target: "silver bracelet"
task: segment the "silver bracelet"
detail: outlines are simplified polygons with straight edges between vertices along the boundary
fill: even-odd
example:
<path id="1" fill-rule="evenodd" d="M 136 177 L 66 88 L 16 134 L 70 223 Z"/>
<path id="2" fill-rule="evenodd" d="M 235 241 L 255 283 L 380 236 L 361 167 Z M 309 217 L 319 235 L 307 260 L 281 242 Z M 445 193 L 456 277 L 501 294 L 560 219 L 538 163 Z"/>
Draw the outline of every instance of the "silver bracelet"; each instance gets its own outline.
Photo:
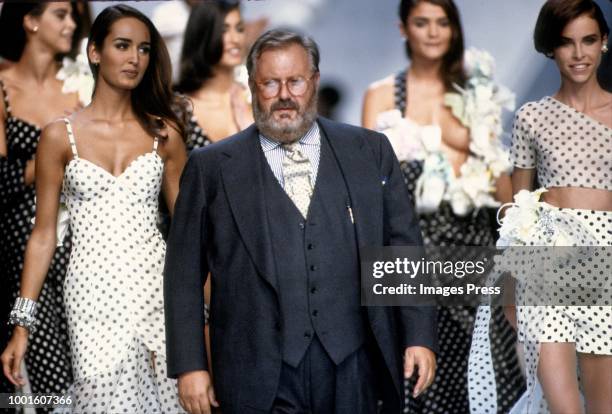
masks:
<path id="1" fill-rule="evenodd" d="M 8 323 L 11 325 L 17 325 L 26 328 L 31 334 L 36 330 L 37 320 L 35 316 L 37 308 L 37 302 L 27 298 L 22 297 L 18 297 L 10 314 Z"/>
<path id="2" fill-rule="evenodd" d="M 204 306 L 204 319 L 205 325 L 207 325 L 209 324 L 210 314 L 210 310 L 209 305 L 205 303 Z"/>

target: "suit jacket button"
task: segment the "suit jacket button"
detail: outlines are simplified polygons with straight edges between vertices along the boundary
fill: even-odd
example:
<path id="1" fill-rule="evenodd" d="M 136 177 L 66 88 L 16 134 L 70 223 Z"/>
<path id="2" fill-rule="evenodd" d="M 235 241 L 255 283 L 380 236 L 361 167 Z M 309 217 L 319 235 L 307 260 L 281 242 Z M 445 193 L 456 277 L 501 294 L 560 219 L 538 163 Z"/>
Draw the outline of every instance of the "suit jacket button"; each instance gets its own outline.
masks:
<path id="1" fill-rule="evenodd" d="M 318 316 L 318 310 L 313 310 L 312 314 L 314 317 Z"/>
<path id="2" fill-rule="evenodd" d="M 310 268 L 311 271 L 316 271 L 317 269 L 318 268 L 314 265 L 311 265 Z"/>
<path id="3" fill-rule="evenodd" d="M 311 335 L 310 331 L 306 331 L 304 334 L 304 337 L 309 338 L 311 337 Z"/>
<path id="4" fill-rule="evenodd" d="M 315 246 L 311 243 L 309 244 L 308 244 L 307 248 L 308 250 L 312 250 L 314 247 Z"/>

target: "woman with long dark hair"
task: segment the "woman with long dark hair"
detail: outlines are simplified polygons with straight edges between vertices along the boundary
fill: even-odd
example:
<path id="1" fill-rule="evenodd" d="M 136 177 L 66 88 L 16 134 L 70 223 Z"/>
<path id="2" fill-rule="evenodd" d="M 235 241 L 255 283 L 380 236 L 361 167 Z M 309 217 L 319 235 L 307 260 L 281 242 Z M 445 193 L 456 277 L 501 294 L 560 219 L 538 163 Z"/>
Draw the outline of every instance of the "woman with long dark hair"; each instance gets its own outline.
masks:
<path id="1" fill-rule="evenodd" d="M 452 105 L 462 104 L 462 97 L 470 92 L 472 74 L 466 72 L 464 61 L 464 42 L 458 9 L 452 0 L 401 0 L 399 7 L 400 29 L 410 61 L 408 68 L 372 84 L 366 93 L 363 106 L 362 122 L 365 127 L 378 129 L 387 134 L 394 148 L 418 214 L 425 245 L 434 247 L 494 246 L 495 236 L 489 208 L 510 199 L 509 178 L 504 173 L 504 159 L 499 141 L 486 139 L 486 153 L 475 153 L 473 142 L 477 134 L 498 138 L 499 119 L 492 125 L 481 124 L 462 118 Z M 473 307 L 439 306 L 438 319 L 439 350 L 436 377 L 431 387 L 420 396 L 420 390 L 413 390 L 409 403 L 410 412 L 426 413 L 455 412 L 469 412 L 468 359 L 476 312 Z M 510 407 L 522 390 L 522 380 L 514 345 L 516 336 L 498 307 L 492 330 L 495 345 L 493 355 L 498 374 L 503 377 L 498 395 L 502 411 Z M 456 258 L 461 259 L 461 249 L 455 249 Z M 482 188 L 473 188 L 474 183 L 481 183 Z"/>
<path id="2" fill-rule="evenodd" d="M 574 260 L 564 266 L 556 266 L 551 259 L 547 264 L 548 271 L 534 275 L 545 287 L 569 286 L 578 300 L 572 304 L 554 301 L 537 303 L 544 306 L 517 306 L 519 338 L 525 349 L 526 360 L 527 392 L 515 412 L 590 413 L 612 413 L 612 305 L 609 294 L 612 235 L 612 94 L 602 88 L 597 79 L 597 70 L 604 54 L 608 52 L 609 27 L 599 6 L 593 0 L 549 0 L 541 7 L 534 33 L 534 43 L 537 51 L 554 60 L 560 73 L 561 85 L 555 94 L 523 105 L 516 113 L 513 129 L 511 152 L 513 165 L 512 184 L 516 202 L 506 213 L 502 228 L 504 234 L 513 234 L 518 221 L 535 214 L 533 225 L 520 232 L 527 237 L 514 241 L 516 245 L 559 246 L 607 246 L 590 248 L 584 260 Z M 517 297 L 525 297 L 524 283 L 518 283 Z M 591 295 L 603 299 L 594 305 L 588 301 Z M 535 180 L 543 187 L 536 191 Z M 530 198 L 532 202 L 525 204 L 521 201 Z"/>
<path id="3" fill-rule="evenodd" d="M 179 115 L 185 119 L 187 124 L 186 145 L 188 152 L 228 137 L 249 126 L 253 121 L 251 109 L 246 88 L 237 81 L 237 71 L 242 63 L 245 54 L 246 40 L 244 24 L 241 16 L 239 0 L 216 0 L 195 4 L 192 8 L 184 35 L 179 72 L 179 80 L 174 89 L 188 98 L 189 104 L 177 107 Z M 162 204 L 160 229 L 167 234 L 169 227 L 169 219 Z M 210 302 L 210 283 L 205 286 L 206 304 Z"/>
<path id="4" fill-rule="evenodd" d="M 217 0 L 194 5 L 185 32 L 180 67 L 180 77 L 175 89 L 189 98 L 194 106 L 188 110 L 188 128 L 187 149 L 191 150 L 225 138 L 238 132 L 250 125 L 253 120 L 245 88 L 236 81 L 236 69 L 243 62 L 246 40 L 238 0 Z"/>
<path id="5" fill-rule="evenodd" d="M 71 2 L 10 2 L 3 5 L 0 16 L 0 55 L 12 63 L 0 72 L 0 186 L 0 284 L 3 298 L 0 319 L 0 346 L 4 349 L 11 333 L 7 324 L 11 305 L 19 293 L 19 279 L 22 271 L 26 244 L 32 230 L 32 219 L 35 214 L 35 155 L 39 141 L 41 130 L 45 125 L 77 107 L 78 95 L 62 93 L 62 82 L 56 79 L 60 58 L 71 53 L 78 27 Z M 38 314 L 42 325 L 30 337 L 30 348 L 26 358 L 27 374 L 33 393 L 64 393 L 72 380 L 69 355 L 68 336 L 62 300 L 62 287 L 71 246 L 68 236 L 54 251 L 47 277 L 48 282 L 40 293 Z M 3 386 L 3 392 L 12 392 L 12 385 Z"/>
<path id="6" fill-rule="evenodd" d="M 68 118 L 50 124 L 43 131 L 37 154 L 37 192 L 38 206 L 35 225 L 27 247 L 20 295 L 11 314 L 11 322 L 16 325 L 10 342 L 2 356 L 4 373 L 16 386 L 24 383 L 17 372 L 27 345 L 29 331 L 36 323 L 37 302 L 54 246 L 60 194 L 64 196 L 73 235 L 73 247 L 65 283 L 65 304 L 70 336 L 71 354 L 75 379 L 70 391 L 75 397 L 71 409 L 78 412 L 180 412 L 175 382 L 166 376 L 162 278 L 165 244 L 156 226 L 159 194 L 162 190 L 171 212 L 178 189 L 178 182 L 186 157 L 183 141 L 184 125 L 172 110 L 171 72 L 168 54 L 161 38 L 149 19 L 137 10 L 124 5 L 116 5 L 103 10 L 93 23 L 88 43 L 88 57 L 96 82 L 92 104 Z"/>

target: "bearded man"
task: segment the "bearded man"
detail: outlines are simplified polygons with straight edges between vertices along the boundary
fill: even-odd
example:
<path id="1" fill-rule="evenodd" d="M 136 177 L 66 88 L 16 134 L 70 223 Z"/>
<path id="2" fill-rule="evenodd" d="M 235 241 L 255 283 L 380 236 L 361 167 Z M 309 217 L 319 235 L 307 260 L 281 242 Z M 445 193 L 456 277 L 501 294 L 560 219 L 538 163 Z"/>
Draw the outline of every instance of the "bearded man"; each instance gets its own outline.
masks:
<path id="1" fill-rule="evenodd" d="M 437 317 L 433 308 L 361 307 L 359 249 L 366 246 L 421 245 L 421 236 L 397 160 L 385 135 L 316 117 L 317 93 L 319 82 L 319 50 L 314 40 L 291 32 L 278 30 L 265 33 L 254 43 L 247 60 L 255 124 L 235 136 L 193 152 L 183 174 L 168 243 L 164 284 L 165 294 L 168 374 L 179 379 L 179 394 L 184 408 L 191 413 L 206 413 L 219 404 L 223 413 L 400 413 L 403 407 L 403 378 L 418 374 L 415 392 L 422 392 L 434 379 Z M 209 374 L 203 334 L 204 320 L 202 288 L 209 273 L 212 279 L 210 322 L 213 379 Z"/>

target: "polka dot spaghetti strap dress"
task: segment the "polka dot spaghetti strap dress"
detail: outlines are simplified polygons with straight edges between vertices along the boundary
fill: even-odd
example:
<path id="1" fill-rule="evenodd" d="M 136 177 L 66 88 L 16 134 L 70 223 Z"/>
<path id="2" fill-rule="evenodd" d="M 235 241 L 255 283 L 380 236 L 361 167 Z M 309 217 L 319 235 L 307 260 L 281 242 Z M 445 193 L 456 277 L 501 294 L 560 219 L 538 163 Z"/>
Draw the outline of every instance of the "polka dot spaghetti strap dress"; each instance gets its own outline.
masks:
<path id="1" fill-rule="evenodd" d="M 75 398 L 75 404 L 72 408 L 75 412 L 146 413 L 169 413 L 180 412 L 175 380 L 168 379 L 166 373 L 162 278 L 165 244 L 156 226 L 158 202 L 164 167 L 162 159 L 157 153 L 157 137 L 152 151 L 141 155 L 131 162 L 122 174 L 115 176 L 98 165 L 79 157 L 70 122 L 65 119 L 74 158 L 66 165 L 63 190 L 73 232 L 73 248 L 65 283 L 65 301 L 69 329 L 75 380 L 71 390 Z"/>
<path id="2" fill-rule="evenodd" d="M 3 96 L 5 111 L 5 134 L 7 146 L 7 157 L 0 156 L 0 289 L 3 293 L 1 326 L 2 336 L 0 344 L 4 350 L 11 331 L 7 325 L 10 309 L 19 293 L 19 284 L 23 266 L 26 244 L 33 228 L 32 219 L 35 214 L 35 190 L 33 185 L 26 186 L 24 182 L 25 164 L 35 156 L 41 129 L 12 115 L 7 90 L 0 80 L 0 92 Z M 25 363 L 32 392 L 39 393 L 60 393 L 65 392 L 72 380 L 68 343 L 68 335 L 64 311 L 62 286 L 70 253 L 71 243 L 69 234 L 65 239 L 62 246 L 57 248 L 55 253 L 39 298 L 38 318 L 40 322 L 36 330 L 30 337 L 29 348 L 25 358 Z M 4 384 L 1 392 L 13 392 L 12 387 Z"/>

